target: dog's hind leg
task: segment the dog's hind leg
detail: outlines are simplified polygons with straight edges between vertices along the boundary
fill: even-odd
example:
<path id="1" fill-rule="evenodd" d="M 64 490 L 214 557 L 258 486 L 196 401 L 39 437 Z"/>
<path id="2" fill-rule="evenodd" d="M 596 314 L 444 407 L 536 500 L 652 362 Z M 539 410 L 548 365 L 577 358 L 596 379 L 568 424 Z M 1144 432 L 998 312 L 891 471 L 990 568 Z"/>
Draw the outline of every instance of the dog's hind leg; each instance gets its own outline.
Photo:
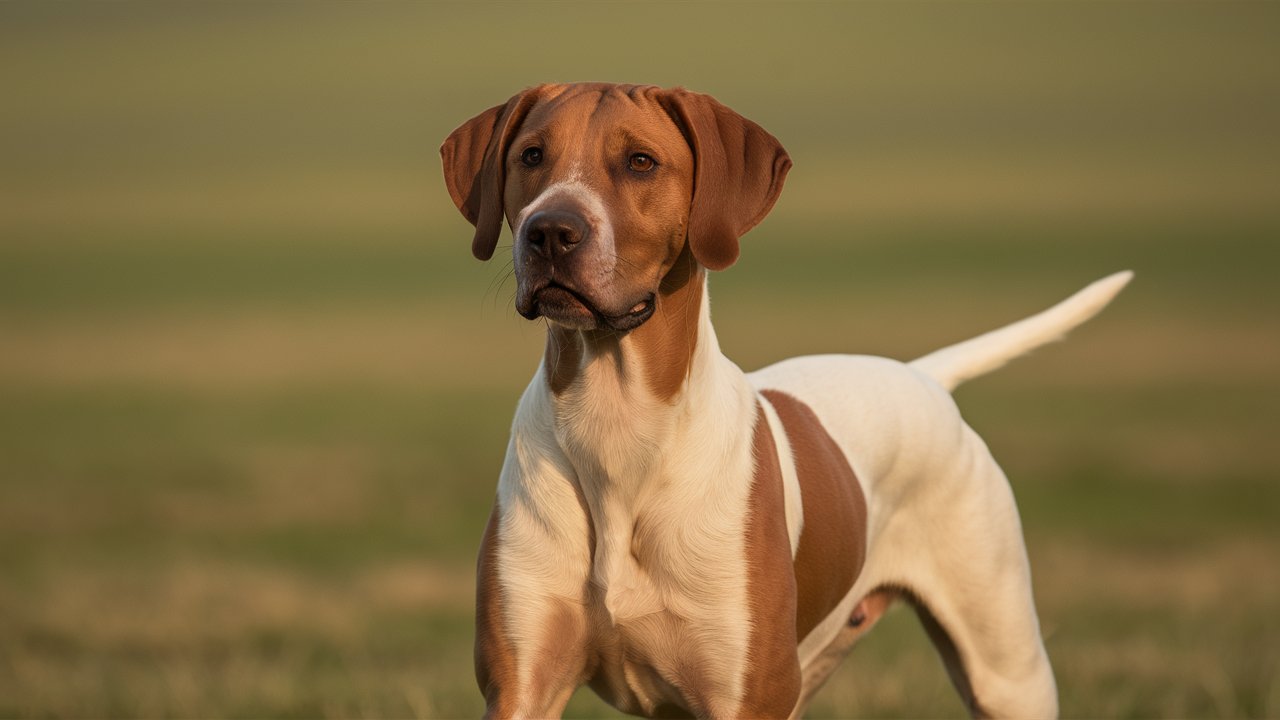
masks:
<path id="1" fill-rule="evenodd" d="M 962 474 L 939 483 L 949 488 L 932 499 L 939 504 L 918 528 L 926 534 L 923 559 L 908 578 L 909 598 L 946 666 L 952 680 L 974 717 L 1054 717 L 1058 709 L 1054 678 L 1041 637 L 1032 595 L 1029 566 L 1013 495 L 1004 474 L 977 435 L 965 427 L 966 452 L 956 461 L 955 472 Z"/>

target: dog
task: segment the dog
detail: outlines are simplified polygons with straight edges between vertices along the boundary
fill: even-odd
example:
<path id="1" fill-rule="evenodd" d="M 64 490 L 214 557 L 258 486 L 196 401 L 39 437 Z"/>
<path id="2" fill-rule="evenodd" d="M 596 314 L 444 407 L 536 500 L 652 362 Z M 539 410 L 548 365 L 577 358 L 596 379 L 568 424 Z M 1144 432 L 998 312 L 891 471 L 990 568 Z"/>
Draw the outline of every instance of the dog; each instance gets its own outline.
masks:
<path id="1" fill-rule="evenodd" d="M 962 420 L 949 391 L 1062 334 L 1098 313 L 1130 279 L 1126 271 L 1101 280 L 1045 312 L 911 362 L 852 355 L 797 357 L 747 375 L 721 353 L 708 311 L 707 273 L 728 268 L 739 256 L 739 238 L 764 218 L 778 198 L 792 162 L 777 138 L 706 94 L 650 86 L 585 83 L 541 85 L 521 92 L 458 127 L 440 147 L 448 193 L 475 230 L 471 250 L 482 261 L 494 255 L 504 218 L 512 230 L 516 311 L 527 319 L 546 318 L 544 359 L 520 400 L 477 564 L 475 666 L 489 717 L 556 717 L 584 683 L 621 712 L 652 717 L 798 717 L 849 649 L 898 599 L 913 605 L 970 712 L 976 716 L 1050 717 L 1058 713 L 1055 683 L 1039 631 L 1020 523 L 1009 483 L 981 440 Z"/>

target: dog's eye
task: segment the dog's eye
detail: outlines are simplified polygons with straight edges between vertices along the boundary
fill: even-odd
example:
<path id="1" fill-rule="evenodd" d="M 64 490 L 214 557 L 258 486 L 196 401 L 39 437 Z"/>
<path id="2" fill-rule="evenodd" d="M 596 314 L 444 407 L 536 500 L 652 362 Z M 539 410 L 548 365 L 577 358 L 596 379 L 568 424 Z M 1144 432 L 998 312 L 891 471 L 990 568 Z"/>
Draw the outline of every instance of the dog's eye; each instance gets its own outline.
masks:
<path id="1" fill-rule="evenodd" d="M 647 172 L 653 169 L 657 165 L 652 157 L 643 153 L 635 153 L 630 156 L 629 161 L 629 166 L 631 170 L 638 172 Z"/>
<path id="2" fill-rule="evenodd" d="M 533 167 L 539 165 L 543 158 L 543 152 L 541 148 L 537 147 L 529 147 L 523 151 L 520 158 L 522 163 L 529 167 Z"/>

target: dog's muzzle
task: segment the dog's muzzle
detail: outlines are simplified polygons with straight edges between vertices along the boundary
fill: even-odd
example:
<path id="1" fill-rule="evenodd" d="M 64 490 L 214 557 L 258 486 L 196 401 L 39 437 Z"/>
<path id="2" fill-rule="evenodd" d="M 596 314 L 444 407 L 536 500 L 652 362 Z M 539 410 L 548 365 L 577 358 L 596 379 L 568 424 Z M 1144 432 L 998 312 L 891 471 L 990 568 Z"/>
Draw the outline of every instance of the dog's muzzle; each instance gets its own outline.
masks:
<path id="1" fill-rule="evenodd" d="M 619 293 L 617 274 L 601 269 L 606 259 L 600 255 L 607 250 L 595 246 L 602 240 L 584 214 L 573 208 L 553 207 L 536 210 L 518 228 L 516 259 L 518 282 L 516 309 L 521 316 L 531 320 L 542 317 L 576 329 L 605 329 L 620 332 L 635 329 L 648 320 L 655 312 L 656 296 L 653 292 Z"/>

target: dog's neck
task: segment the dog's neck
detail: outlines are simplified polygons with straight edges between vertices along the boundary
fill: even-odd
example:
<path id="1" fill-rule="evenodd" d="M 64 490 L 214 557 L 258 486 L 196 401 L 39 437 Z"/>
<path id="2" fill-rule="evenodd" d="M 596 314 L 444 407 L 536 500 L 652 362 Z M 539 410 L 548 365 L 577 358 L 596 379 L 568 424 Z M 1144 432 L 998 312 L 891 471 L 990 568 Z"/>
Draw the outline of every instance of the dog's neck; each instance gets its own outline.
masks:
<path id="1" fill-rule="evenodd" d="M 751 416 L 756 399 L 742 372 L 722 355 L 709 316 L 705 271 L 690 258 L 685 270 L 667 274 L 652 317 L 645 324 L 625 334 L 574 331 L 551 325 L 544 367 L 534 383 L 543 383 L 539 399 L 528 405 L 550 409 L 555 441 L 572 471 L 571 479 L 589 516 L 592 533 L 592 583 L 615 622 L 661 611 L 665 602 L 638 558 L 662 556 L 659 546 L 675 535 L 664 532 L 643 534 L 639 517 L 677 518 L 697 507 L 698 523 L 676 523 L 703 532 L 710 528 L 723 530 L 739 519 L 716 516 L 739 505 L 723 501 L 744 491 L 726 491 L 723 486 L 750 473 L 733 464 L 751 456 L 742 447 L 752 442 L 752 429 L 740 419 Z M 715 543 L 715 532 L 692 543 L 700 548 Z M 708 497 L 718 498 L 724 505 L 708 507 Z"/>
<path id="2" fill-rule="evenodd" d="M 704 306 L 706 273 L 696 262 L 686 246 L 660 284 L 653 315 L 641 326 L 627 333 L 620 333 L 606 329 L 578 330 L 549 323 L 545 359 L 545 374 L 551 390 L 557 397 L 580 394 L 582 384 L 600 380 L 601 365 L 612 368 L 619 382 L 630 384 L 643 383 L 656 398 L 671 403 L 685 390 L 696 349 L 705 334 L 701 326 L 707 318 Z"/>
<path id="3" fill-rule="evenodd" d="M 729 433 L 701 433 L 688 426 L 691 422 L 706 423 L 719 414 L 714 406 L 726 397 L 740 397 L 745 383 L 739 370 L 723 357 L 710 321 L 705 272 L 686 250 L 661 283 L 654 314 L 645 324 L 625 334 L 596 330 L 584 331 L 549 325 L 543 373 L 555 410 L 555 434 L 584 487 L 591 485 L 635 485 L 634 492 L 659 471 L 663 456 L 695 443 L 736 441 Z M 703 447 L 704 452 L 715 452 L 717 448 Z"/>

